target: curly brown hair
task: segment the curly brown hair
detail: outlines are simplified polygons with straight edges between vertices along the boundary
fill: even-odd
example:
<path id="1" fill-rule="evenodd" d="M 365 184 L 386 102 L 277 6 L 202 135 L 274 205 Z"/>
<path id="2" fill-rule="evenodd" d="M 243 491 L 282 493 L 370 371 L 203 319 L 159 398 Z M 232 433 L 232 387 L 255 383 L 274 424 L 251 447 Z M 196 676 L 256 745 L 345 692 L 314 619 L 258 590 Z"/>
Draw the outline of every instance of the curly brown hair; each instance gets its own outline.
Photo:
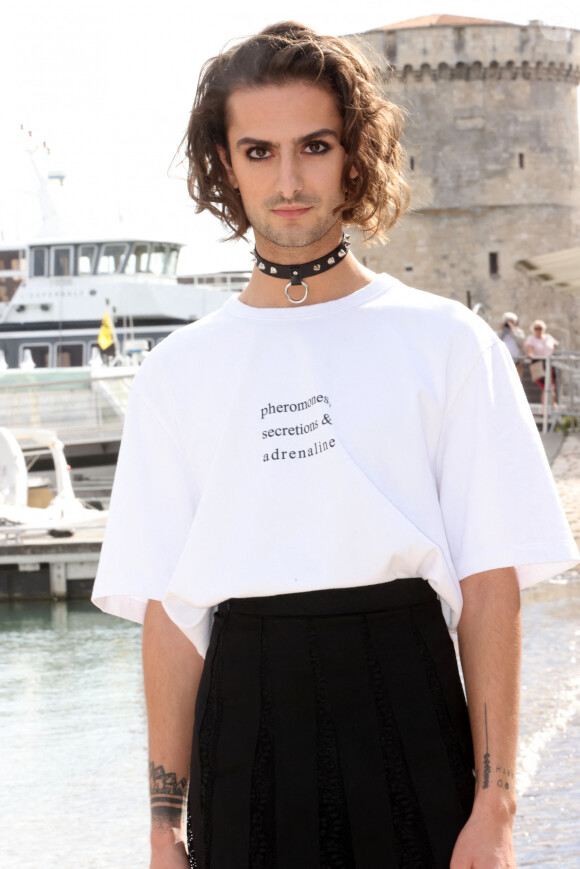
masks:
<path id="1" fill-rule="evenodd" d="M 198 213 L 208 209 L 231 229 L 230 239 L 242 238 L 250 227 L 241 199 L 229 181 L 218 152 L 219 147 L 229 156 L 227 137 L 227 98 L 237 89 L 301 81 L 323 85 L 334 95 L 343 123 L 341 143 L 346 153 L 342 180 L 346 198 L 340 209 L 343 224 L 358 227 L 369 237 L 384 238 L 386 231 L 397 221 L 408 205 L 409 189 L 402 176 L 403 157 L 400 142 L 403 126 L 403 111 L 381 96 L 378 75 L 363 55 L 352 43 L 342 38 L 320 35 L 306 26 L 293 22 L 283 22 L 271 26 L 206 62 L 202 69 L 187 132 L 184 138 L 186 159 L 188 164 L 188 189 Z"/>

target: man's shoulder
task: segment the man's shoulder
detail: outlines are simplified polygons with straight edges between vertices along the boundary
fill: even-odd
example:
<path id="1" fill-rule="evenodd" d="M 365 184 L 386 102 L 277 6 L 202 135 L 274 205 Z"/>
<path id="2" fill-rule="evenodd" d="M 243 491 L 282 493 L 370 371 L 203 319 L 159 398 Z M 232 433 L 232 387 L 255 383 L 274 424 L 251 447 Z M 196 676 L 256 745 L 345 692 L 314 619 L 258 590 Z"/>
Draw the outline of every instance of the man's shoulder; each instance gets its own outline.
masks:
<path id="1" fill-rule="evenodd" d="M 235 325 L 222 307 L 192 323 L 178 328 L 161 341 L 146 357 L 134 379 L 140 389 L 152 387 L 159 381 L 166 381 L 168 377 L 175 383 L 183 377 L 193 379 L 205 364 L 222 352 L 220 348 L 222 341 L 229 342 L 230 332 Z"/>
<path id="2" fill-rule="evenodd" d="M 222 308 L 218 309 L 187 325 L 178 328 L 170 334 L 149 354 L 146 361 L 157 357 L 160 361 L 189 351 L 193 352 L 218 339 L 220 335 L 226 333 L 235 326 L 235 322 L 227 313 L 227 303 Z"/>
<path id="3" fill-rule="evenodd" d="M 384 303 L 390 307 L 417 313 L 421 312 L 442 318 L 452 318 L 464 312 L 470 313 L 464 304 L 454 299 L 443 296 L 435 292 L 414 287 L 388 274 L 381 274 L 377 276 L 377 283 L 382 284 L 388 291 L 382 297 Z"/>
<path id="4" fill-rule="evenodd" d="M 484 320 L 459 301 L 442 296 L 436 293 L 411 287 L 396 279 L 385 276 L 379 278 L 389 283 L 389 291 L 382 295 L 380 302 L 385 312 L 406 334 L 416 334 L 426 341 L 431 341 L 440 345 L 449 341 L 464 341 L 484 346 L 489 346 L 499 341 L 498 336 Z"/>

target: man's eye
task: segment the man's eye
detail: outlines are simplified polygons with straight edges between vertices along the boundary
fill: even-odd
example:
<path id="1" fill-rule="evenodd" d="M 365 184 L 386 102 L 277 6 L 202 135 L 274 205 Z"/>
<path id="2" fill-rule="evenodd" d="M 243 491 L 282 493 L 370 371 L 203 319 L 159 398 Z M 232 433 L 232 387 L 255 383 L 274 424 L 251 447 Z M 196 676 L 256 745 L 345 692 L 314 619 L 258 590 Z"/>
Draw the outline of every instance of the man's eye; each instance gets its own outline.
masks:
<path id="1" fill-rule="evenodd" d="M 329 150 L 329 146 L 324 142 L 315 141 L 307 144 L 305 149 L 307 153 L 314 154 L 319 154 L 324 153 Z"/>
<path id="2" fill-rule="evenodd" d="M 259 160 L 263 159 L 269 155 L 269 151 L 266 147 L 256 146 L 248 150 L 247 155 L 251 159 Z"/>

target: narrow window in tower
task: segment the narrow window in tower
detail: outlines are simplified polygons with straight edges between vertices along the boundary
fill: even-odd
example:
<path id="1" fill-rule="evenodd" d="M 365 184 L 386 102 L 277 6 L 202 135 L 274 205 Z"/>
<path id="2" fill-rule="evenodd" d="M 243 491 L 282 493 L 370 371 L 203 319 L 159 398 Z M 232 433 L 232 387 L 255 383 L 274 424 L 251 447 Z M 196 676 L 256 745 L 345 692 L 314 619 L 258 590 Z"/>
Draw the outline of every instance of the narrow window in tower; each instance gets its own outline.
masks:
<path id="1" fill-rule="evenodd" d="M 412 155 L 410 158 L 410 171 L 414 171 L 415 167 L 415 159 Z"/>
<path id="2" fill-rule="evenodd" d="M 413 270 L 413 266 L 409 264 L 406 264 L 404 267 L 406 272 L 412 272 Z"/>
<path id="3" fill-rule="evenodd" d="M 499 254 L 496 252 L 489 252 L 489 272 L 490 276 L 497 276 L 499 273 Z"/>
<path id="4" fill-rule="evenodd" d="M 524 153 L 520 152 L 518 155 L 519 168 L 522 169 L 524 168 Z"/>

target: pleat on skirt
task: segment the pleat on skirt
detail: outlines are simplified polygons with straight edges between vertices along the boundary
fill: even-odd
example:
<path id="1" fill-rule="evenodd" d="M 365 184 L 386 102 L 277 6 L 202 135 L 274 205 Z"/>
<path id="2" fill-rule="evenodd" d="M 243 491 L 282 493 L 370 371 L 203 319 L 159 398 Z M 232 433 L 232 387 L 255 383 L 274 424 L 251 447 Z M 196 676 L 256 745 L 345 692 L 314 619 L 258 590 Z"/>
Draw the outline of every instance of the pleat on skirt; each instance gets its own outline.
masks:
<path id="1" fill-rule="evenodd" d="M 188 811 L 190 866 L 204 869 L 448 869 L 453 846 L 470 813 L 474 795 L 473 754 L 467 710 L 454 650 L 437 597 L 424 579 L 403 579 L 379 585 L 225 601 L 218 609 L 197 698 Z"/>

